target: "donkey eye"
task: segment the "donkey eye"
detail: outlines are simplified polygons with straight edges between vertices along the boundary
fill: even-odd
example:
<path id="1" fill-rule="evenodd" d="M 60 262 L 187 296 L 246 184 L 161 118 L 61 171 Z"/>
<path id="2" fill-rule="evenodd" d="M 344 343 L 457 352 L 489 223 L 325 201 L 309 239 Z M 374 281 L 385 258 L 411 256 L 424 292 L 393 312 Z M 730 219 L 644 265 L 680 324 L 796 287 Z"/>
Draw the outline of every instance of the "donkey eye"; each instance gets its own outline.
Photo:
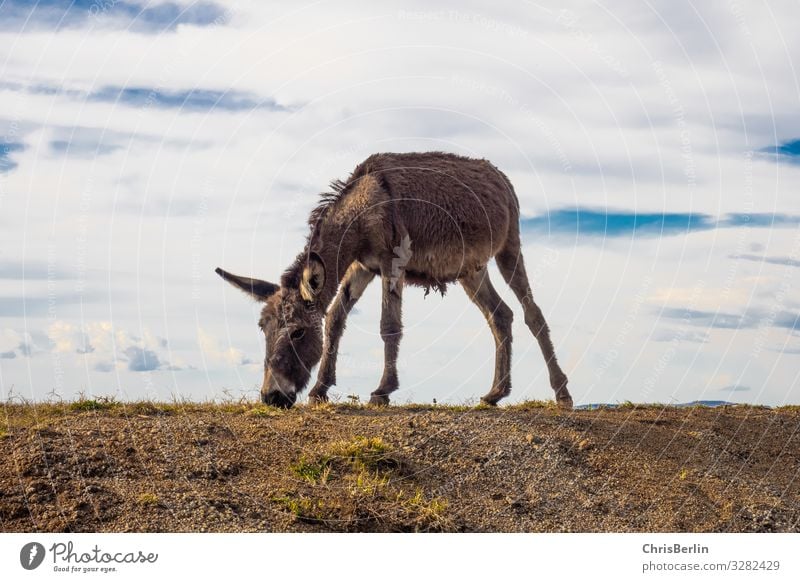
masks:
<path id="1" fill-rule="evenodd" d="M 305 334 L 305 329 L 297 329 L 293 331 L 292 331 L 290 335 L 291 339 L 294 340 L 298 340 L 302 338 Z"/>

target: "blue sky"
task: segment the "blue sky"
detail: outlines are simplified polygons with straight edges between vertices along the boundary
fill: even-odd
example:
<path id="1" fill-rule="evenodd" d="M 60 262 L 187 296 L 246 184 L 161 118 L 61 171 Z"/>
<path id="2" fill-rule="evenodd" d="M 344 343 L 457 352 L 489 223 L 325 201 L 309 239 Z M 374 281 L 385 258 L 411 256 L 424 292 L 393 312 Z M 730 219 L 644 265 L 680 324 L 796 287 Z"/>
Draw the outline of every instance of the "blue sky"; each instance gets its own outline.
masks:
<path id="1" fill-rule="evenodd" d="M 59 31 L 72 28 L 82 29 L 92 25 L 93 21 L 106 20 L 104 24 L 129 31 L 153 34 L 175 30 L 180 25 L 207 26 L 226 22 L 226 11 L 220 4 L 209 2 L 154 2 L 115 0 L 4 0 L 0 6 L 0 27 L 11 32 L 39 29 L 46 31 Z"/>
<path id="2" fill-rule="evenodd" d="M 0 12 L 0 392 L 30 398 L 114 395 L 120 398 L 219 398 L 228 393 L 256 397 L 264 344 L 256 326 L 258 307 L 217 278 L 214 267 L 275 280 L 304 244 L 306 215 L 330 180 L 345 177 L 361 159 L 376 151 L 444 150 L 490 159 L 510 176 L 521 199 L 524 251 L 536 294 L 548 320 L 576 402 L 728 400 L 772 404 L 800 401 L 800 296 L 795 289 L 800 278 L 800 118 L 797 114 L 800 8 L 794 3 L 631 2 L 534 4 L 439 3 L 273 2 L 118 1 L 32 2 L 4 1 Z M 493 340 L 480 314 L 455 286 L 444 299 L 412 290 L 406 294 L 399 400 L 466 402 L 487 392 L 493 369 Z M 359 303 L 342 344 L 337 396 L 370 394 L 381 376 L 382 346 L 378 332 L 379 296 L 377 285 Z M 496 285 L 515 312 L 512 400 L 552 397 L 542 360 L 514 299 L 495 272 Z"/>
<path id="3" fill-rule="evenodd" d="M 660 212 L 640 212 L 610 209 L 580 208 L 559 208 L 548 211 L 539 216 L 521 219 L 522 231 L 553 237 L 558 236 L 581 238 L 629 237 L 685 235 L 698 231 L 720 228 L 800 228 L 800 215 L 795 216 L 777 213 L 732 213 L 718 217 L 700 213 Z"/>

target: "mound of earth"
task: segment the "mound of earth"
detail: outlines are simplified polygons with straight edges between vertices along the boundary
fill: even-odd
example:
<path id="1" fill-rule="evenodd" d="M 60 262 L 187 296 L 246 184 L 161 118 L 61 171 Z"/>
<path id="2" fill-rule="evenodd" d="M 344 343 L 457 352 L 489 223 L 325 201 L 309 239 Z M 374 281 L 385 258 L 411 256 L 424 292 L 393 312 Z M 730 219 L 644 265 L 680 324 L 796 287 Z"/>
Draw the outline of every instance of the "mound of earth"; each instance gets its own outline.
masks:
<path id="1" fill-rule="evenodd" d="M 67 404 L 6 405 L 0 425 L 0 527 L 5 532 L 307 531 L 621 532 L 638 531 L 743 532 L 800 531 L 800 411 L 795 407 L 777 409 L 731 406 L 717 408 L 636 406 L 566 412 L 538 402 L 494 409 L 432 406 L 366 407 L 345 405 L 301 406 L 286 412 L 256 404 L 131 404 L 88 400 Z"/>

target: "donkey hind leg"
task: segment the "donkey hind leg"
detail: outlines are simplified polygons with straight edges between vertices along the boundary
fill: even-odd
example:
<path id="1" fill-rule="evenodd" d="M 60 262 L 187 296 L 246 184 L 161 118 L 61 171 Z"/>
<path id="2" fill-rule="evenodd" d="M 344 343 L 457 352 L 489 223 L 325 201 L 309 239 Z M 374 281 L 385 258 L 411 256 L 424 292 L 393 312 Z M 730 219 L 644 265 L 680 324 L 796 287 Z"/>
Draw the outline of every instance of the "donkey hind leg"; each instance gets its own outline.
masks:
<path id="1" fill-rule="evenodd" d="M 486 318 L 495 340 L 496 349 L 495 370 L 493 384 L 490 392 L 481 399 L 485 404 L 496 405 L 498 401 L 509 394 L 511 389 L 510 373 L 511 365 L 512 324 L 513 312 L 497 293 L 490 280 L 486 266 L 484 268 L 459 280 L 468 296 L 478 307 Z"/>
<path id="2" fill-rule="evenodd" d="M 568 379 L 558 363 L 550 336 L 549 329 L 541 310 L 535 303 L 526 272 L 518 240 L 512 249 L 507 245 L 495 258 L 499 271 L 522 305 L 524 311 L 525 323 L 537 340 L 548 367 L 550 384 L 555 393 L 557 404 L 562 408 L 571 409 L 573 405 L 573 400 L 567 388 Z"/>
<path id="3" fill-rule="evenodd" d="M 328 401 L 327 392 L 330 387 L 336 384 L 336 364 L 340 338 L 345 330 L 347 316 L 353 307 L 362 295 L 367 286 L 374 279 L 374 274 L 367 270 L 356 261 L 348 269 L 343 278 L 338 292 L 326 316 L 323 354 L 318 372 L 316 384 L 309 394 L 309 402 L 324 402 Z"/>
<path id="4" fill-rule="evenodd" d="M 389 405 L 389 394 L 399 387 L 397 371 L 397 362 L 400 341 L 402 337 L 402 291 L 404 284 L 404 277 L 402 271 L 399 275 L 384 271 L 382 275 L 382 309 L 380 325 L 380 333 L 384 343 L 384 372 L 378 387 L 371 395 L 370 404 L 379 405 Z"/>

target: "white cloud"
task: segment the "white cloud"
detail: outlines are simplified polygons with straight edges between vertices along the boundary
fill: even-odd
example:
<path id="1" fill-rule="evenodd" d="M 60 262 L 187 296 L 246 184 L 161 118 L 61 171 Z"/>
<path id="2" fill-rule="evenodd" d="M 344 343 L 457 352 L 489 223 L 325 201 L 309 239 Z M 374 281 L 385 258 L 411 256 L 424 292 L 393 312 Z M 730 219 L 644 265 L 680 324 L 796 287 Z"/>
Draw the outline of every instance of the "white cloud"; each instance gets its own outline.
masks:
<path id="1" fill-rule="evenodd" d="M 114 327 L 110 322 L 98 321 L 86 323 L 80 327 L 65 321 L 58 320 L 51 323 L 48 329 L 48 336 L 51 342 L 53 352 L 70 356 L 67 360 L 78 366 L 88 366 L 94 370 L 106 372 L 127 369 L 133 372 L 153 371 L 162 369 L 179 370 L 183 368 L 183 362 L 177 359 L 171 363 L 167 360 L 164 351 L 167 346 L 165 340 L 158 338 L 147 329 L 142 330 L 142 338 L 127 330 Z"/>
<path id="2" fill-rule="evenodd" d="M 23 342 L 23 336 L 15 330 L 7 328 L 0 329 L 0 353 L 9 354 L 16 351 Z"/>
<path id="3" fill-rule="evenodd" d="M 209 333 L 199 327 L 197 329 L 197 343 L 204 356 L 213 363 L 219 364 L 219 363 L 233 366 L 250 365 L 256 363 L 245 355 L 242 351 L 232 346 L 225 348 L 220 348 L 218 340 Z"/>

